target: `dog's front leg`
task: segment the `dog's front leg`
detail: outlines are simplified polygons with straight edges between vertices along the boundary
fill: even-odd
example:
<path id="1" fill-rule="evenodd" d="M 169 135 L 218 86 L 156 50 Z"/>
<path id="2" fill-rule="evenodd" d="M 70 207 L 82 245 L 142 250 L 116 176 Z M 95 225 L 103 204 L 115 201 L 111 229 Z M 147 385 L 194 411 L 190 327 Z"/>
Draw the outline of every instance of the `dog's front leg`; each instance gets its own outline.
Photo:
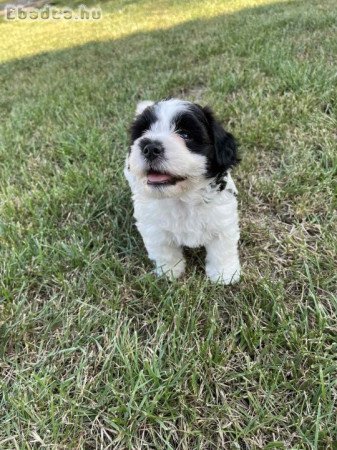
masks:
<path id="1" fill-rule="evenodd" d="M 185 261 L 181 247 L 172 242 L 166 233 L 160 233 L 159 235 L 145 236 L 143 234 L 143 238 L 148 254 L 149 258 L 155 262 L 156 267 L 154 271 L 157 275 L 165 275 L 172 279 L 177 278 L 182 275 L 185 269 Z"/>
<path id="2" fill-rule="evenodd" d="M 206 246 L 207 255 L 206 260 L 206 272 L 211 281 L 226 284 L 231 284 L 239 281 L 240 275 L 240 265 L 238 251 L 238 236 L 222 236 L 213 239 Z"/>

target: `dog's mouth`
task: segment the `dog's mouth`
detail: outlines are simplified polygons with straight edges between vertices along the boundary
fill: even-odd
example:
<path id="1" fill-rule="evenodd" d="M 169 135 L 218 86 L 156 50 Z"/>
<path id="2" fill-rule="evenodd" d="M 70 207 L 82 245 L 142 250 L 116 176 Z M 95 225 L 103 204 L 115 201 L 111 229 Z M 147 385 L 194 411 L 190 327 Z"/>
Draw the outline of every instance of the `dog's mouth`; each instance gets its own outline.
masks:
<path id="1" fill-rule="evenodd" d="M 151 170 L 150 169 L 147 173 L 147 184 L 153 186 L 162 186 L 173 185 L 180 181 L 182 181 L 186 178 L 178 177 L 177 177 L 168 173 Z"/>

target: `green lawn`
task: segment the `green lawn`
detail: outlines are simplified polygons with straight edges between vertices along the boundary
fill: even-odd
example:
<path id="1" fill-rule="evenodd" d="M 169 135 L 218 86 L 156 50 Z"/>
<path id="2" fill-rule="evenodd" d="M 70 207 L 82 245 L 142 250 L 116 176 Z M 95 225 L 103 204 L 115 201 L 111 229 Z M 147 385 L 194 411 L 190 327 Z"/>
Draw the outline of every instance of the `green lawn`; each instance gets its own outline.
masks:
<path id="1" fill-rule="evenodd" d="M 113 449 L 242 450 L 261 449 L 337 449 L 337 340 L 336 255 L 337 81 L 337 10 L 335 0 L 304 0 L 285 2 L 263 0 L 173 0 L 113 0 L 102 4 L 104 19 L 94 23 L 55 22 L 19 23 L 0 21 L 0 123 L 0 449 Z M 138 100 L 168 97 L 177 96 L 211 105 L 226 126 L 241 142 L 242 163 L 234 174 L 240 193 L 242 281 L 232 288 L 213 285 L 204 278 L 202 251 L 189 251 L 190 269 L 184 279 L 171 283 L 150 275 L 151 265 L 133 221 L 130 194 L 122 172 L 128 145 L 128 127 Z"/>

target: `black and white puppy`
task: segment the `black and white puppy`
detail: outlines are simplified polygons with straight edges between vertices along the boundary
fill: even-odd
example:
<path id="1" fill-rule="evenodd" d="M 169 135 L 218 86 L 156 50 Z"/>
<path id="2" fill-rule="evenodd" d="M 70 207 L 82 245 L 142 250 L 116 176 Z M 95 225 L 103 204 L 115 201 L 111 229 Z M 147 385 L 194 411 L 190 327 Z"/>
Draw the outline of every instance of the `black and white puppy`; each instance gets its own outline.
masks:
<path id="1" fill-rule="evenodd" d="M 156 263 L 156 274 L 166 274 L 170 277 L 178 277 L 184 272 L 185 263 L 182 246 L 194 247 L 205 246 L 207 251 L 206 264 L 206 273 L 212 281 L 227 284 L 238 282 L 240 275 L 240 266 L 238 252 L 239 229 L 236 194 L 236 188 L 229 171 L 238 161 L 236 144 L 234 138 L 215 119 L 211 110 L 190 102 L 174 99 L 153 102 L 139 102 L 131 129 L 132 144 L 125 166 L 125 175 L 132 190 L 136 223 L 144 241 L 149 257 Z"/>

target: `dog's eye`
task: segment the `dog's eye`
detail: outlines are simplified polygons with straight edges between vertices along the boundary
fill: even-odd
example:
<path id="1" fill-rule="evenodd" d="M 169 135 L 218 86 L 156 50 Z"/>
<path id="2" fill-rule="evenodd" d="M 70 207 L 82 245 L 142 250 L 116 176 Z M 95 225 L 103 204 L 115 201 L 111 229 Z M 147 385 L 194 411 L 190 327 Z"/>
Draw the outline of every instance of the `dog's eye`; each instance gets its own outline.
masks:
<path id="1" fill-rule="evenodd" d="M 178 131 L 178 133 L 180 136 L 181 137 L 185 140 L 187 140 L 191 139 L 191 137 L 189 133 L 185 131 Z"/>

